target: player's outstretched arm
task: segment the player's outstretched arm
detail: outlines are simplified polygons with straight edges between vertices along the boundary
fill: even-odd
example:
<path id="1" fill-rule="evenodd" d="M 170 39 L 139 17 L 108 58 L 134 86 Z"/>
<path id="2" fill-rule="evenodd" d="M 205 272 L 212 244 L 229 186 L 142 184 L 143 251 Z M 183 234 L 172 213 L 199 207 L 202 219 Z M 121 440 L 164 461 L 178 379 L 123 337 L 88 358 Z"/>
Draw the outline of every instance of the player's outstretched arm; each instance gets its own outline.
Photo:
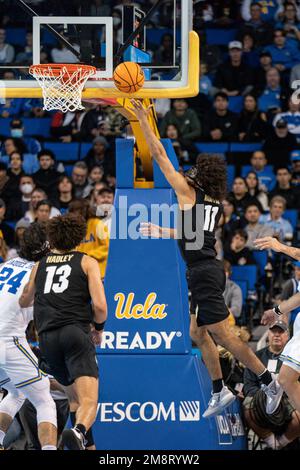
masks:
<path id="1" fill-rule="evenodd" d="M 177 237 L 177 230 L 175 229 L 165 227 L 161 227 L 157 225 L 153 224 L 149 222 L 141 222 L 139 232 L 144 236 L 145 236 L 153 238 L 163 238 L 172 239 L 170 238 L 176 239 Z"/>
<path id="2" fill-rule="evenodd" d="M 101 280 L 101 275 L 99 265 L 97 261 L 93 258 L 88 256 L 83 256 L 83 268 L 86 273 L 88 280 L 88 285 L 90 294 L 92 301 L 94 313 L 94 321 L 101 324 L 105 322 L 107 318 L 107 306 L 105 293 L 102 281 Z"/>
<path id="3" fill-rule="evenodd" d="M 36 274 L 38 267 L 39 263 L 36 263 L 31 272 L 30 278 L 28 282 L 25 286 L 22 294 L 19 300 L 19 304 L 21 308 L 27 308 L 31 306 L 33 304 L 35 292 L 35 282 Z"/>
<path id="4" fill-rule="evenodd" d="M 253 242 L 256 248 L 261 250 L 270 249 L 276 252 L 280 252 L 297 260 L 300 260 L 300 249 L 288 246 L 284 244 L 279 242 L 277 238 L 271 237 L 266 237 L 258 239 L 257 239 Z"/>
<path id="5" fill-rule="evenodd" d="M 163 146 L 151 128 L 148 121 L 148 117 L 151 107 L 145 109 L 141 101 L 131 99 L 131 102 L 135 111 L 136 116 L 139 121 L 146 141 L 149 147 L 151 155 L 157 162 L 161 170 L 177 195 L 190 197 L 193 201 L 194 197 L 194 190 L 188 184 L 185 178 L 177 171 L 175 169 L 168 157 L 166 152 Z"/>
<path id="6" fill-rule="evenodd" d="M 300 307 L 300 293 L 297 293 L 293 295 L 293 296 L 286 300 L 281 302 L 279 306 L 280 311 L 284 317 L 293 310 L 299 307 Z M 272 309 L 265 311 L 261 321 L 263 325 L 271 324 L 275 322 L 276 320 L 281 319 L 281 315 L 279 316 L 275 313 L 273 309 Z"/>

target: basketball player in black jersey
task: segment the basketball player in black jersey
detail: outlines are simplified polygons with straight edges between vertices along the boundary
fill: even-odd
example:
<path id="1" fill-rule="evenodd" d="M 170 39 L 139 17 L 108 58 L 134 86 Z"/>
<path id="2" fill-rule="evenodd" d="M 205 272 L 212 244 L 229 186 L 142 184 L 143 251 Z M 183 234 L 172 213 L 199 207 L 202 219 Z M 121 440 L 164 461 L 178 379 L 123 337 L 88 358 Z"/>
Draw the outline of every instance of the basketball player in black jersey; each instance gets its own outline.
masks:
<path id="1" fill-rule="evenodd" d="M 148 122 L 148 114 L 151 108 L 145 109 L 140 101 L 131 100 L 136 116 L 139 121 L 146 141 L 149 147 L 151 155 L 156 161 L 168 181 L 176 193 L 180 210 L 180 222 L 178 240 L 180 249 L 187 266 L 187 278 L 192 297 L 192 303 L 195 315 L 191 315 L 190 335 L 200 349 L 213 383 L 213 395 L 203 416 L 208 417 L 218 414 L 234 400 L 234 395 L 224 386 L 217 348 L 209 333 L 211 333 L 217 344 L 221 345 L 229 351 L 241 362 L 259 376 L 268 397 L 278 399 L 276 393 L 279 385 L 269 372 L 247 345 L 234 335 L 229 328 L 228 318 L 229 313 L 224 301 L 223 294 L 225 287 L 225 274 L 221 264 L 216 258 L 215 243 L 215 231 L 222 212 L 221 202 L 226 193 L 226 167 L 223 159 L 217 155 L 203 155 L 198 157 L 196 165 L 184 176 L 176 171 L 169 159 L 163 146 L 152 130 Z M 196 234 L 191 248 L 190 233 Z"/>
<path id="2" fill-rule="evenodd" d="M 28 284 L 25 288 L 20 301 L 22 307 L 29 306 L 34 300 L 34 319 L 39 338 L 41 355 L 45 360 L 50 372 L 59 383 L 63 385 L 70 400 L 74 400 L 74 391 L 79 405 L 76 414 L 75 426 L 69 430 L 65 430 L 62 435 L 62 443 L 70 450 L 84 450 L 88 431 L 94 422 L 96 417 L 98 401 L 98 369 L 95 351 L 95 345 L 101 345 L 101 338 L 107 314 L 106 300 L 98 264 L 96 260 L 74 250 L 84 237 L 86 232 L 86 222 L 80 217 L 69 214 L 51 219 L 47 226 L 47 234 L 50 247 L 50 252 L 34 267 Z"/>

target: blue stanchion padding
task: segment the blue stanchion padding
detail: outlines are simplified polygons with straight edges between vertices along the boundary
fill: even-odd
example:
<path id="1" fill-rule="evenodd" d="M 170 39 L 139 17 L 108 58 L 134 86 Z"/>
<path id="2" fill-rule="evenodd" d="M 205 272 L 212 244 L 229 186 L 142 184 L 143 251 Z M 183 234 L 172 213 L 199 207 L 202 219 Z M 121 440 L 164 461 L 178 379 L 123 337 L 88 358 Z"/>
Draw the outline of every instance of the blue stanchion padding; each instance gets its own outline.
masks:
<path id="1" fill-rule="evenodd" d="M 163 450 L 174 449 L 181 450 L 246 449 L 245 432 L 242 423 L 240 406 L 238 402 L 228 408 L 226 413 L 220 419 L 203 419 L 202 414 L 206 408 L 211 395 L 211 382 L 203 363 L 195 356 L 144 356 L 140 355 L 128 356 L 98 356 L 100 377 L 99 409 L 93 431 L 96 447 L 100 450 Z"/>
<path id="2" fill-rule="evenodd" d="M 170 188 L 170 185 L 161 171 L 158 165 L 154 159 L 153 162 L 153 166 L 154 184 L 155 188 Z M 162 143 L 171 162 L 176 170 L 178 170 L 179 166 L 178 159 L 174 150 L 174 148 L 170 139 L 161 139 L 161 143 Z"/>
<path id="3" fill-rule="evenodd" d="M 240 280 L 242 280 L 247 281 L 249 290 L 255 290 L 255 286 L 257 281 L 257 269 L 256 265 L 242 266 L 234 266 L 236 265 L 232 266 L 232 275 L 231 277 L 233 281 Z"/>
<path id="4" fill-rule="evenodd" d="M 133 139 L 116 139 L 116 164 L 117 186 L 119 188 L 133 188 L 134 184 L 134 158 L 133 154 L 134 150 L 134 143 Z"/>
<path id="5" fill-rule="evenodd" d="M 190 350 L 190 342 L 188 325 L 189 313 L 187 285 L 184 276 L 184 267 L 175 239 L 152 239 L 141 237 L 138 231 L 141 222 L 152 221 L 155 225 L 174 226 L 178 206 L 174 206 L 173 217 L 165 221 L 159 208 L 171 206 L 174 202 L 172 189 L 117 189 L 115 199 L 115 212 L 112 222 L 108 266 L 105 279 L 105 286 L 109 313 L 102 347 L 105 353 L 178 354 L 187 354 Z"/>
<path id="6" fill-rule="evenodd" d="M 78 159 L 79 155 L 79 143 L 75 142 L 68 143 L 46 142 L 44 142 L 43 147 L 44 148 L 53 151 L 58 161 L 66 162 L 79 160 Z"/>
<path id="7" fill-rule="evenodd" d="M 222 143 L 206 142 L 208 143 L 203 142 L 199 142 L 194 144 L 199 152 L 209 153 L 213 153 L 224 154 L 229 150 L 229 146 L 228 143 Z"/>
<path id="8" fill-rule="evenodd" d="M 295 209 L 287 209 L 282 216 L 290 222 L 294 230 L 296 230 L 298 222 L 298 211 Z"/>
<path id="9" fill-rule="evenodd" d="M 229 151 L 232 152 L 247 153 L 257 151 L 262 149 L 262 144 L 260 143 L 237 143 L 233 142 L 229 144 Z"/>
<path id="10" fill-rule="evenodd" d="M 265 275 L 265 268 L 267 264 L 268 258 L 268 254 L 267 250 L 261 250 L 263 251 L 257 250 L 253 250 L 252 253 L 257 266 L 258 266 L 259 272 L 259 277 L 264 277 Z"/>
<path id="11" fill-rule="evenodd" d="M 227 29 L 211 28 L 207 28 L 206 31 L 206 41 L 207 45 L 221 45 L 228 46 L 228 43 L 236 38 L 237 30 L 235 29 Z"/>

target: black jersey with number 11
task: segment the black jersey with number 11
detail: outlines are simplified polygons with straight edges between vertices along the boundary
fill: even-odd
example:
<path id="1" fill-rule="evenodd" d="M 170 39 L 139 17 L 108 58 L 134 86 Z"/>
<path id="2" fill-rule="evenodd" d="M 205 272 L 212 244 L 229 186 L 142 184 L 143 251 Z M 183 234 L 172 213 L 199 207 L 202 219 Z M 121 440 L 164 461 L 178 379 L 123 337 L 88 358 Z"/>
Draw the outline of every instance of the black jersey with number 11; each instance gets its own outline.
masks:
<path id="1" fill-rule="evenodd" d="M 203 190 L 199 189 L 196 192 L 196 201 L 193 207 L 189 210 L 184 210 L 180 211 L 179 224 L 178 228 L 179 236 L 178 243 L 183 257 L 188 267 L 196 264 L 206 259 L 216 259 L 216 254 L 215 245 L 216 241 L 215 234 L 222 212 L 222 204 L 218 201 L 214 200 L 205 194 Z M 200 236 L 200 239 L 204 242 L 200 244 L 196 242 L 196 235 L 192 238 L 190 238 L 191 233 L 195 234 L 198 229 L 203 230 L 203 240 Z M 201 226 L 196 218 L 200 217 L 200 213 L 203 213 L 203 220 Z M 193 242 L 193 249 L 188 249 Z"/>
<path id="2" fill-rule="evenodd" d="M 82 268 L 81 264 L 84 254 L 77 252 L 71 252 L 63 254 L 50 253 L 41 260 L 37 270 L 35 282 L 36 290 L 34 304 L 34 318 L 35 324 L 38 334 L 68 325 L 77 325 L 87 330 L 89 325 L 92 321 L 93 317 L 91 305 L 91 299 L 88 286 L 88 279 Z"/>

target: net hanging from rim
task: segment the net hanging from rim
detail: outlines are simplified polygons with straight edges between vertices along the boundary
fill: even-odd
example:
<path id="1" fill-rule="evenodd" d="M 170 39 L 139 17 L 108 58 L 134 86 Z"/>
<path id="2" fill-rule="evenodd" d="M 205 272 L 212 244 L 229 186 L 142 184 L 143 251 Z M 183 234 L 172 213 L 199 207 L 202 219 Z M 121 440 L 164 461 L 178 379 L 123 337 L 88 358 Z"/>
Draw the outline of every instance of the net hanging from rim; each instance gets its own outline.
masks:
<path id="1" fill-rule="evenodd" d="M 59 110 L 63 112 L 79 110 L 83 110 L 82 101 L 82 92 L 87 81 L 91 77 L 96 74 L 96 68 L 88 65 L 74 64 L 40 64 L 36 65 L 32 65 L 29 69 L 29 73 L 38 81 L 43 93 L 44 105 L 43 109 L 48 111 L 53 110 Z"/>

